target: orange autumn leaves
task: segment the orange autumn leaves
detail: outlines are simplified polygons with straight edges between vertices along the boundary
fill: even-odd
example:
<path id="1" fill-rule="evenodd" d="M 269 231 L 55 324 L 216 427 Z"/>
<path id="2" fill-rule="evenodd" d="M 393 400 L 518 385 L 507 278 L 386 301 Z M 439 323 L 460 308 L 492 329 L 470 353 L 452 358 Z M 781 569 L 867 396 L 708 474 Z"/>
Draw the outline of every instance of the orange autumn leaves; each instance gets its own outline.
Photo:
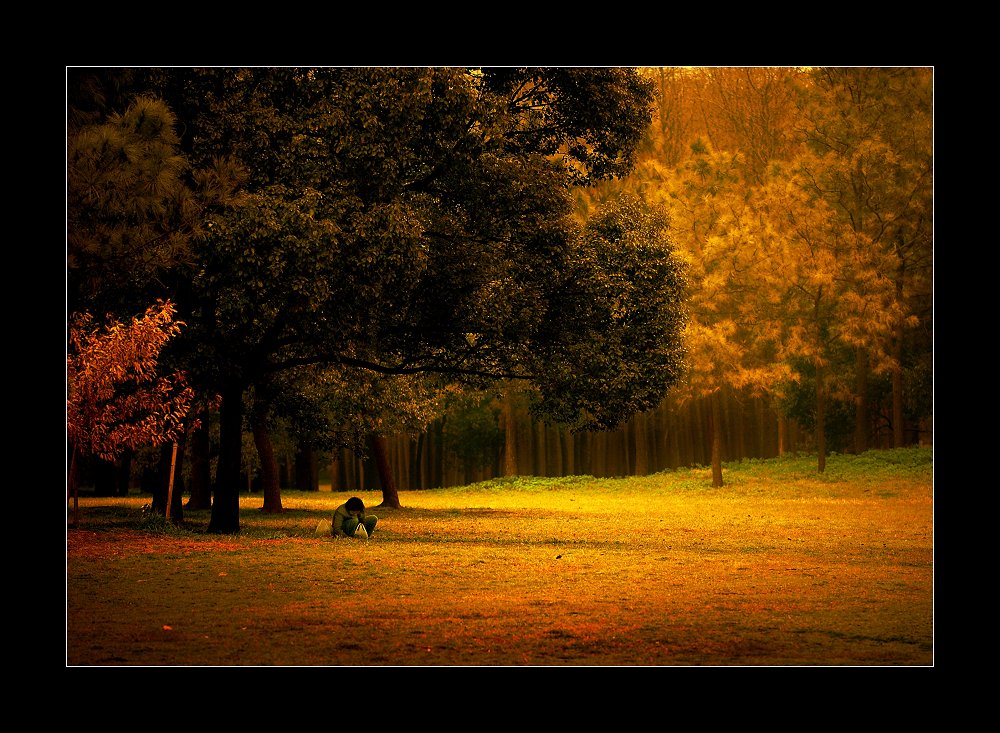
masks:
<path id="1" fill-rule="evenodd" d="M 181 371 L 165 376 L 158 373 L 159 355 L 165 344 L 178 333 L 183 323 L 175 320 L 175 308 L 170 301 L 158 301 L 128 325 L 114 320 L 102 329 L 96 326 L 90 313 L 74 318 L 69 327 L 67 365 L 67 432 L 70 443 L 78 454 L 92 454 L 113 461 L 126 449 L 173 440 L 181 435 L 195 395 Z"/>

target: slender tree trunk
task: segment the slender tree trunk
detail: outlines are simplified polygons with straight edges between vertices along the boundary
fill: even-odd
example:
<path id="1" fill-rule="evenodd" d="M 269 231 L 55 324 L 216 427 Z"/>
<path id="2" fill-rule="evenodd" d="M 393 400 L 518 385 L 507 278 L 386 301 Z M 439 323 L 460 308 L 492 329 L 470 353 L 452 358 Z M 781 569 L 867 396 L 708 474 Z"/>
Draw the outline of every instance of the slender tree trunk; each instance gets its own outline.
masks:
<path id="1" fill-rule="evenodd" d="M 547 465 L 546 461 L 547 455 L 545 433 L 545 426 L 544 422 L 532 421 L 533 443 L 533 448 L 535 452 L 535 466 L 534 475 L 541 477 L 547 476 Z"/>
<path id="2" fill-rule="evenodd" d="M 903 388 L 902 349 L 904 338 L 904 326 L 902 322 L 897 325 L 892 347 L 893 357 L 893 364 L 891 372 L 892 386 L 893 421 L 893 447 L 898 448 L 903 447 L 905 442 L 904 433 Z M 903 303 L 904 287 L 905 259 L 900 257 L 898 270 L 896 278 L 896 292 L 897 302 Z"/>
<path id="3" fill-rule="evenodd" d="M 706 442 L 705 429 L 705 420 L 703 414 L 703 399 L 697 399 L 692 401 L 692 416 L 694 431 L 694 460 L 698 465 L 706 465 L 706 443 L 711 443 L 711 436 Z M 708 457 L 710 462 L 710 454 Z"/>
<path id="4" fill-rule="evenodd" d="M 102 497 L 117 496 L 118 468 L 115 462 L 106 460 L 98 457 L 94 457 L 91 462 L 93 464 L 94 482 L 94 488 L 95 496 Z"/>
<path id="5" fill-rule="evenodd" d="M 721 398 L 720 393 L 716 392 L 710 398 L 710 414 L 709 419 L 711 435 L 711 458 L 713 482 L 713 487 L 720 487 L 724 486 L 722 471 L 722 431 L 721 408 L 720 404 Z"/>
<path id="6" fill-rule="evenodd" d="M 513 407 L 510 396 L 505 396 L 503 403 L 503 408 L 502 415 L 504 423 L 504 435 L 505 437 L 504 448 L 503 476 L 514 476 L 518 475 L 517 446 L 517 432 Z"/>
<path id="7" fill-rule="evenodd" d="M 559 431 L 555 426 L 546 426 L 545 431 L 545 442 L 547 457 L 546 463 L 548 472 L 547 475 L 553 477 L 558 477 L 563 476 L 562 449 Z"/>
<path id="8" fill-rule="evenodd" d="M 166 464 L 166 489 L 168 512 L 169 518 L 173 524 L 180 525 L 183 521 L 183 494 L 185 490 L 185 485 L 183 479 L 183 467 L 186 454 L 186 447 L 183 441 L 176 443 L 171 442 L 164 445 L 164 453 L 169 455 Z M 171 489 L 171 464 L 173 468 L 173 484 Z M 176 445 L 176 456 L 174 452 L 174 445 Z"/>
<path id="9" fill-rule="evenodd" d="M 634 457 L 632 453 L 632 442 L 629 437 L 629 423 L 626 422 L 610 436 L 612 443 L 611 455 L 614 461 L 614 469 L 611 475 L 618 476 L 631 476 L 634 465 Z"/>
<path id="10" fill-rule="evenodd" d="M 73 503 L 73 517 L 72 526 L 76 528 L 79 524 L 79 512 L 78 489 L 77 475 L 78 471 L 78 453 L 75 443 L 71 451 L 70 465 L 67 480 L 67 485 L 68 501 L 71 496 Z"/>
<path id="11" fill-rule="evenodd" d="M 563 476 L 569 476 L 576 475 L 575 448 L 575 442 L 573 434 L 568 430 L 562 430 L 560 433 L 563 441 L 564 459 L 564 469 Z"/>
<path id="12" fill-rule="evenodd" d="M 891 371 L 892 388 L 893 424 L 893 447 L 900 448 L 905 445 L 904 426 L 903 395 L 903 377 L 901 361 L 902 355 L 902 326 L 893 343 L 893 358 L 894 364 Z"/>
<path id="13" fill-rule="evenodd" d="M 152 512 L 161 516 L 167 517 L 168 488 L 170 468 L 172 461 L 172 443 L 165 443 L 159 447 L 159 460 L 156 467 L 151 506 Z"/>
<path id="14" fill-rule="evenodd" d="M 319 491 L 319 469 L 317 453 L 311 446 L 300 446 L 294 457 L 295 471 L 295 489 L 303 491 Z"/>
<path id="15" fill-rule="evenodd" d="M 667 444 L 668 460 L 667 464 L 670 469 L 676 470 L 681 464 L 681 436 L 680 419 L 677 413 L 677 406 L 672 402 L 666 406 L 667 412 L 665 416 L 666 423 L 665 432 Z"/>
<path id="16" fill-rule="evenodd" d="M 261 482 L 263 497 L 262 511 L 266 513 L 279 513 L 283 512 L 278 475 L 278 466 L 264 412 L 255 408 L 253 418 L 252 431 L 261 466 Z"/>
<path id="17" fill-rule="evenodd" d="M 126 449 L 121 456 L 116 473 L 116 479 L 115 488 L 116 496 L 127 496 L 129 492 L 130 481 L 131 477 L 131 468 L 135 451 L 131 449 Z"/>
<path id="18" fill-rule="evenodd" d="M 410 489 L 423 489 L 423 484 L 421 479 L 422 473 L 423 450 L 425 439 L 424 433 L 421 433 L 416 439 L 411 441 L 413 444 L 412 457 L 410 465 Z"/>
<path id="19" fill-rule="evenodd" d="M 868 363 L 867 352 L 862 348 L 858 348 L 856 352 L 855 421 L 855 453 L 860 454 L 868 450 L 869 421 L 868 404 Z"/>
<path id="20" fill-rule="evenodd" d="M 210 522 L 207 532 L 218 534 L 237 534 L 240 529 L 239 496 L 240 486 L 243 418 L 243 385 L 231 385 L 223 389 L 220 411 L 220 454 Z"/>
<path id="21" fill-rule="evenodd" d="M 765 403 L 763 399 L 757 398 L 754 403 L 755 431 L 757 435 L 756 452 L 756 458 L 763 459 L 769 457 L 772 434 L 767 429 L 767 422 L 765 418 Z"/>
<path id="22" fill-rule="evenodd" d="M 643 476 L 649 474 L 649 457 L 647 423 L 647 413 L 638 413 L 633 418 L 633 432 L 635 448 L 633 474 L 637 476 Z"/>
<path id="23" fill-rule="evenodd" d="M 203 409 L 199 417 L 200 424 L 191 434 L 189 439 L 190 449 L 190 496 L 187 503 L 187 508 L 191 510 L 207 509 L 211 507 L 211 476 L 210 413 L 208 409 Z"/>
<path id="24" fill-rule="evenodd" d="M 783 457 L 785 455 L 787 448 L 787 418 L 783 415 L 778 415 L 778 453 L 779 457 Z"/>
<path id="25" fill-rule="evenodd" d="M 368 437 L 369 446 L 373 456 L 382 490 L 383 499 L 380 506 L 400 508 L 401 504 L 388 460 L 385 440 L 383 436 L 372 433 Z"/>
<path id="26" fill-rule="evenodd" d="M 823 367 L 817 362 L 816 369 L 816 437 L 818 457 L 818 472 L 825 472 L 826 456 L 825 413 L 825 404 L 826 400 Z"/>

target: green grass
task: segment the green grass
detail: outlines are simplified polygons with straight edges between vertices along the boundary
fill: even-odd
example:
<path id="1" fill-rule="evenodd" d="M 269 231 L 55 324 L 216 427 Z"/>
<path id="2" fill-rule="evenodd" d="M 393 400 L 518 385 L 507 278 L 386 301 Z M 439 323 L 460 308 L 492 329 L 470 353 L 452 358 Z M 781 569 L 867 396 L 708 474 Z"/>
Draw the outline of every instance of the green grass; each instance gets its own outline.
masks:
<path id="1" fill-rule="evenodd" d="M 913 449 L 829 457 L 824 475 L 817 474 L 815 455 L 725 465 L 725 487 L 713 488 L 707 466 L 620 479 L 514 477 L 443 489 L 401 492 L 402 509 L 376 508 L 380 493 L 359 494 L 381 520 L 370 542 L 314 536 L 314 526 L 348 496 L 344 493 L 283 492 L 284 514 L 263 514 L 259 495 L 241 497 L 241 533 L 237 536 L 208 535 L 209 512 L 186 511 L 181 528 L 142 512 L 150 497 L 81 498 L 81 526 L 67 530 L 67 665 L 655 666 L 933 666 L 933 463 L 930 449 Z"/>

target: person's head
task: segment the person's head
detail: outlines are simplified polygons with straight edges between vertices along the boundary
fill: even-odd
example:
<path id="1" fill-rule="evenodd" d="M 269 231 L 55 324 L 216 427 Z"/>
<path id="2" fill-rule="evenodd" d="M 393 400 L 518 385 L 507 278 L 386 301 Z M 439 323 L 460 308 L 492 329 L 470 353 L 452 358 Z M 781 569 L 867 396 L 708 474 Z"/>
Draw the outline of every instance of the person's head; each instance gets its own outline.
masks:
<path id="1" fill-rule="evenodd" d="M 362 500 L 357 497 L 351 497 L 346 503 L 346 507 L 347 511 L 352 512 L 365 512 L 365 507 Z"/>

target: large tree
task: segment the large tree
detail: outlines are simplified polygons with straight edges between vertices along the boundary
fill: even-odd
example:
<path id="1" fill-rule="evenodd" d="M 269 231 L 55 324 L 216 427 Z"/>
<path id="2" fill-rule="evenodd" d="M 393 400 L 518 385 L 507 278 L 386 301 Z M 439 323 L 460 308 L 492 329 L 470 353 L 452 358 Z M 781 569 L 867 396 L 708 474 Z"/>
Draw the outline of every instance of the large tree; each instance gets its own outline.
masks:
<path id="1" fill-rule="evenodd" d="M 534 387 L 536 412 L 582 428 L 608 428 L 659 402 L 679 370 L 678 295 L 666 292 L 677 282 L 650 284 L 644 266 L 662 272 L 669 259 L 662 246 L 619 236 L 614 226 L 583 238 L 570 213 L 570 186 L 628 172 L 639 140 L 649 124 L 651 89 L 632 71 L 620 69 L 266 69 L 150 70 L 139 87 L 165 98 L 182 123 L 181 149 L 197 170 L 234 160 L 245 169 L 243 199 L 207 212 L 198 242 L 197 271 L 180 294 L 190 326 L 176 355 L 188 360 L 200 385 L 222 394 L 219 468 L 210 531 L 224 533 L 239 531 L 238 489 L 246 393 L 279 373 L 314 363 L 384 375 L 435 374 L 450 382 L 481 386 L 498 379 L 521 379 Z M 656 292 L 648 301 L 640 297 L 648 286 Z M 595 236 L 618 246 L 597 247 Z"/>

